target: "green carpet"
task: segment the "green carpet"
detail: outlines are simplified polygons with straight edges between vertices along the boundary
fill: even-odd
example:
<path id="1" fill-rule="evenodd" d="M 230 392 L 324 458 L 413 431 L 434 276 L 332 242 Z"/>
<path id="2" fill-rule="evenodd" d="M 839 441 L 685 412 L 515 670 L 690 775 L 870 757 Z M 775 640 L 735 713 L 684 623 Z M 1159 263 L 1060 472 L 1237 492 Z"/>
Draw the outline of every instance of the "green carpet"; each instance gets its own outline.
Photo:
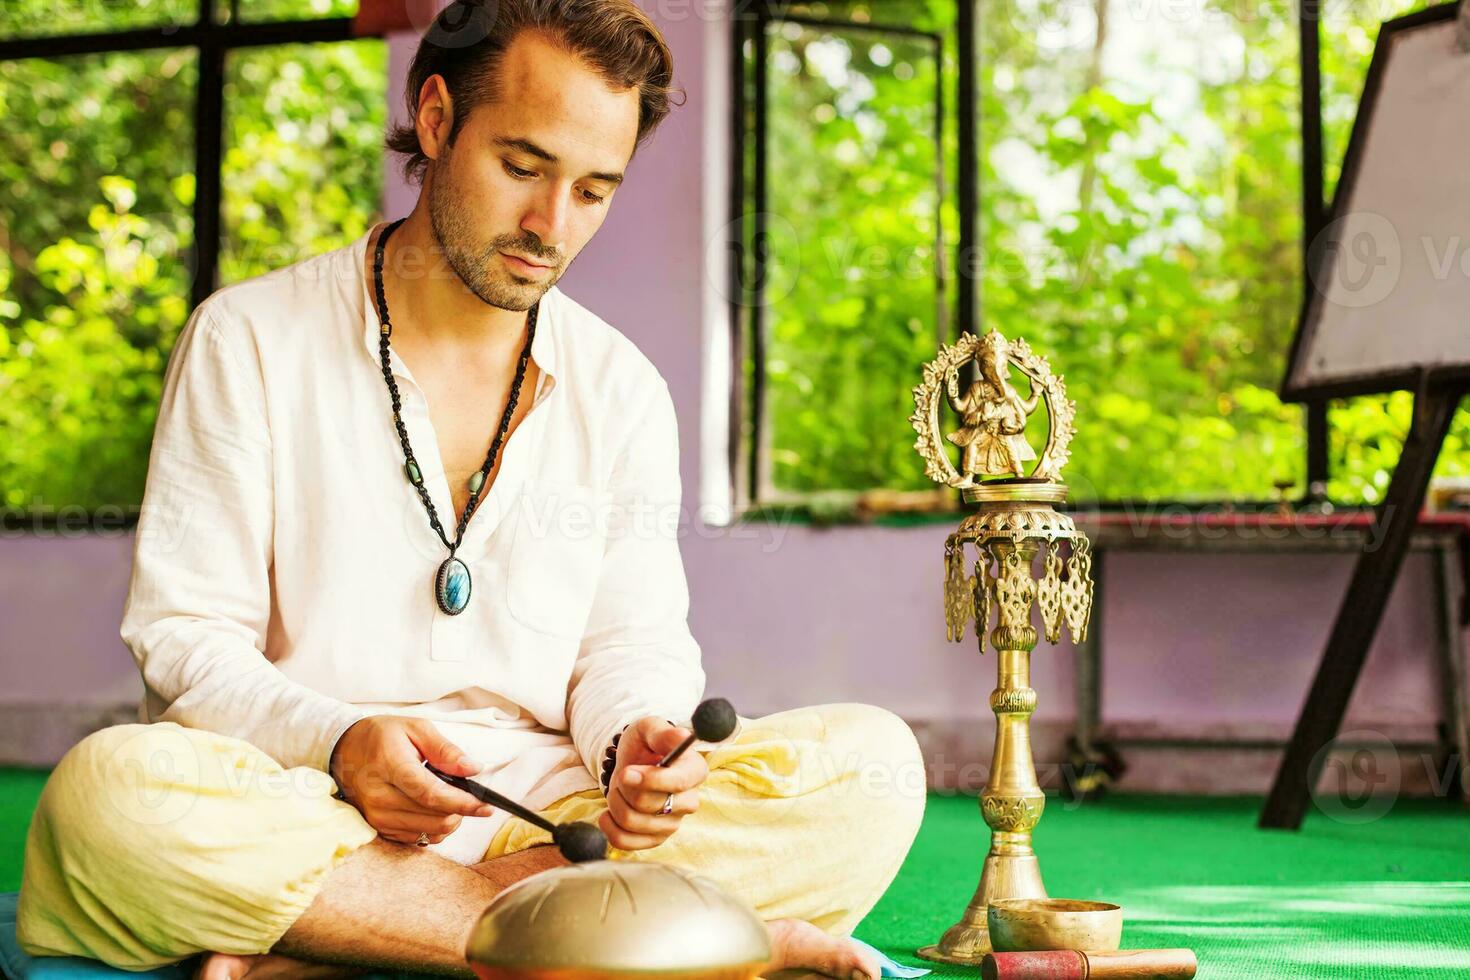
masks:
<path id="1" fill-rule="evenodd" d="M 14 891 L 19 888 L 25 837 L 33 810 L 47 775 L 44 771 L 0 768 L 0 892 Z"/>
<path id="2" fill-rule="evenodd" d="M 1259 798 L 1210 799 L 1116 795 L 1078 808 L 1052 797 L 1035 838 L 1047 885 L 1052 896 L 1113 901 L 1125 907 L 1125 948 L 1186 946 L 1197 952 L 1201 980 L 1396 980 L 1470 978 L 1470 812 L 1444 801 L 1400 801 L 1379 820 L 1361 824 L 1339 823 L 1314 810 L 1300 833 L 1260 831 L 1255 827 Z M 935 941 L 957 917 L 974 891 L 988 838 L 974 797 L 931 795 L 920 836 L 892 887 L 855 933 L 906 964 L 935 968 L 934 976 L 978 976 L 978 970 L 942 968 L 915 958 L 911 950 Z M 0 769 L 0 891 L 18 888 L 24 834 L 44 773 Z"/>
<path id="3" fill-rule="evenodd" d="M 1442 800 L 1400 801 L 1380 820 L 1356 825 L 1339 823 L 1314 810 L 1298 833 L 1256 829 L 1260 798 L 1212 799 L 1117 795 L 1078 808 L 1051 797 L 1034 840 L 1051 896 L 1109 901 L 1124 906 L 1124 948 L 1189 947 L 1198 955 L 1200 980 L 1369 980 L 1470 978 L 1470 812 Z M 931 795 L 921 833 L 895 882 L 854 934 L 905 963 L 935 968 L 934 976 L 977 976 L 979 971 L 928 964 L 911 951 L 936 941 L 958 917 L 973 893 L 989 838 L 974 797 Z"/>

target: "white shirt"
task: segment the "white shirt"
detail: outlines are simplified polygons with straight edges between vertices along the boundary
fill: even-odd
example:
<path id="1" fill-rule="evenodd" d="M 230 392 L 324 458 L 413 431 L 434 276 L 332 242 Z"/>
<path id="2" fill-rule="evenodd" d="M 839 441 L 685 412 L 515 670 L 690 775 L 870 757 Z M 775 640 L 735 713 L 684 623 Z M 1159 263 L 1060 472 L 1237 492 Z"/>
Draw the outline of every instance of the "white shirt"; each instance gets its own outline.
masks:
<path id="1" fill-rule="evenodd" d="M 363 268 L 369 233 L 343 248 L 216 291 L 190 316 L 168 363 L 135 545 L 133 576 L 120 631 L 145 678 L 144 717 L 245 738 L 284 765 L 326 768 L 338 735 L 369 712 L 424 715 L 486 768 L 482 781 L 534 807 L 598 784 L 603 749 L 623 724 L 650 714 L 685 724 L 705 689 L 699 649 L 687 628 L 688 592 L 677 541 L 680 490 L 675 412 L 663 377 L 627 338 L 554 287 L 542 298 L 531 355 L 543 373 L 530 409 L 502 447 L 501 469 L 469 521 L 458 554 L 473 575 L 469 605 L 457 617 L 440 612 L 434 598 L 435 571 L 448 554 L 407 476 L 378 352 L 379 323 Z M 456 518 L 423 391 L 394 351 L 391 358 L 409 438 L 447 537 L 453 541 Z M 464 861 L 477 860 L 503 813 L 467 821 L 440 849 Z M 486 447 L 504 406 L 486 399 Z"/>

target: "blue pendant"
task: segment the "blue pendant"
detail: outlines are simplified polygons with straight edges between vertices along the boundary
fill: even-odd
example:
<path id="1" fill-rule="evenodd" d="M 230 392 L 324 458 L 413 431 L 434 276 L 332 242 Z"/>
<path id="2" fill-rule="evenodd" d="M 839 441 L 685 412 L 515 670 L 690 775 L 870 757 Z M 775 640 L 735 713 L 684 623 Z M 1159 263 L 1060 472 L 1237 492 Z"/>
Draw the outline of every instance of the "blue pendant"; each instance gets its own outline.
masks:
<path id="1" fill-rule="evenodd" d="M 450 557 L 440 565 L 436 578 L 435 593 L 438 606 L 447 615 L 458 615 L 467 607 L 471 593 L 471 580 L 470 573 L 466 565 L 456 557 Z"/>

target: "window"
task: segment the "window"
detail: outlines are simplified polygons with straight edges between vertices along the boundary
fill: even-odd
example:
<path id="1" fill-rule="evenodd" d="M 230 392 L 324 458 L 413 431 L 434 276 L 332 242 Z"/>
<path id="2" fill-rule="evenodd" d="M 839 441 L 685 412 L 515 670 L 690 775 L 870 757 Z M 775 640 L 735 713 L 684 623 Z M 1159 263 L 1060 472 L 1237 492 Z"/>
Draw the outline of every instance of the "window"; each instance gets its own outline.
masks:
<path id="1" fill-rule="evenodd" d="M 198 0 L 83 0 L 60 3 L 46 3 L 35 0 L 8 0 L 0 6 L 0 39 L 36 38 L 55 35 L 182 26 L 195 20 L 198 14 Z"/>
<path id="2" fill-rule="evenodd" d="M 379 39 L 354 39 L 348 17 L 245 25 L 223 0 L 145 0 L 54 5 L 44 0 L 8 0 L 0 17 L 0 107 L 6 119 L 0 161 L 0 390 L 0 509 L 43 523 L 63 509 L 130 514 L 140 503 L 166 356 L 193 306 L 221 285 L 345 244 L 362 233 L 378 212 L 382 166 L 381 137 L 386 118 L 386 45 Z M 308 15 L 324 4 L 274 1 L 278 16 Z M 356 4 L 333 0 L 326 12 L 347 15 Z"/>
<path id="3" fill-rule="evenodd" d="M 252 22 L 333 17 L 349 17 L 357 13 L 358 0 L 233 0 L 239 20 Z"/>
<path id="4" fill-rule="evenodd" d="M 193 167 L 177 145 L 192 143 L 192 110 L 198 56 L 190 49 L 163 50 L 0 62 L 0 101 L 7 124 L 0 132 L 0 218 L 8 247 L 0 253 L 0 429 L 0 481 L 7 509 L 36 510 L 67 504 L 137 503 L 139 499 L 167 349 L 188 315 L 188 271 L 180 260 L 192 247 Z"/>
<path id="5" fill-rule="evenodd" d="M 762 8 L 750 22 L 741 22 L 743 109 L 754 137 L 745 156 L 751 215 L 746 230 L 751 247 L 740 252 L 746 343 L 744 377 L 752 402 L 745 435 L 757 448 L 745 472 L 751 497 L 767 502 L 832 489 L 922 486 L 923 473 L 911 465 L 912 366 L 932 354 L 952 323 L 947 243 L 954 240 L 953 204 L 944 191 L 953 157 L 943 149 L 950 126 L 946 119 L 946 38 L 953 25 L 930 15 L 928 3 L 847 4 L 838 18 L 823 4 L 785 4 L 779 17 Z"/>
<path id="6" fill-rule="evenodd" d="M 981 326 L 1028 339 L 1065 378 L 1079 409 L 1079 428 L 1065 475 L 1075 499 L 1271 499 L 1276 484 L 1302 486 L 1306 433 L 1298 406 L 1283 406 L 1275 396 L 1301 297 L 1300 91 L 1296 21 L 1289 6 L 1128 4 L 1106 0 L 1052 5 L 1020 0 L 988 0 L 979 7 Z"/>
<path id="7" fill-rule="evenodd" d="M 381 143 L 387 119 L 387 48 L 379 42 L 273 46 L 234 51 L 228 59 L 224 99 L 226 114 L 220 283 L 240 281 L 346 244 L 363 235 L 377 218 L 383 183 L 384 161 Z"/>
<path id="8" fill-rule="evenodd" d="M 733 311 L 746 365 L 733 407 L 744 428 L 736 463 L 747 502 L 768 504 L 818 492 L 927 488 L 906 423 L 920 363 L 963 328 L 1026 337 L 1064 376 L 1081 412 L 1066 477 L 1076 500 L 1104 503 L 1134 500 L 1261 503 L 1306 493 L 1309 464 L 1331 466 L 1330 492 L 1342 503 L 1374 502 L 1398 452 L 1405 395 L 1331 408 L 1332 441 L 1303 408 L 1276 398 L 1301 303 L 1308 199 L 1317 182 L 1334 182 L 1378 24 L 1417 0 L 1329 6 L 1321 26 L 1321 110 L 1327 167 L 1303 166 L 1303 120 L 1318 104 L 1304 95 L 1298 6 L 1195 1 L 1138 5 L 1117 0 L 938 0 L 925 3 L 842 2 L 783 4 L 751 2 L 737 39 L 742 85 L 737 117 L 740 282 Z M 892 277 L 876 290 L 842 256 L 863 255 L 934 254 L 922 316 L 918 278 Z M 940 138 L 919 122 L 918 107 L 958 107 Z M 1446 447 L 1442 471 L 1468 466 L 1464 424 Z M 908 34 L 872 30 L 879 20 L 940 38 L 934 59 Z M 973 119 L 976 166 L 961 165 L 966 119 Z M 974 218 L 948 216 L 974 200 Z M 958 54 L 970 30 L 975 58 Z"/>

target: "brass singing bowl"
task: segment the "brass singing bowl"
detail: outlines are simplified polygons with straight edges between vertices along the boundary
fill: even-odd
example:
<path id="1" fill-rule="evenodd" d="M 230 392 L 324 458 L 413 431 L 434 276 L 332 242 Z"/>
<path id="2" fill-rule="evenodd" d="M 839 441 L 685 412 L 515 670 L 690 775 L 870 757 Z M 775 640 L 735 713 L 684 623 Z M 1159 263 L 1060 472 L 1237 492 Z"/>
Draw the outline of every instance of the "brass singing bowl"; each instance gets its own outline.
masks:
<path id="1" fill-rule="evenodd" d="M 1123 923 L 1122 909 L 1117 905 L 1101 902 L 1065 899 L 1006 899 L 992 902 L 987 912 L 990 941 L 994 952 L 1018 952 L 1048 950 L 1079 950 L 1093 952 L 1110 952 L 1120 949 Z"/>
<path id="2" fill-rule="evenodd" d="M 668 980 L 755 980 L 773 955 L 766 927 L 754 911 L 706 878 L 655 862 L 600 860 L 544 871 L 524 880 L 497 895 L 478 920 L 467 943 L 466 956 L 471 969 L 483 980 L 578 980 L 662 977 Z"/>

